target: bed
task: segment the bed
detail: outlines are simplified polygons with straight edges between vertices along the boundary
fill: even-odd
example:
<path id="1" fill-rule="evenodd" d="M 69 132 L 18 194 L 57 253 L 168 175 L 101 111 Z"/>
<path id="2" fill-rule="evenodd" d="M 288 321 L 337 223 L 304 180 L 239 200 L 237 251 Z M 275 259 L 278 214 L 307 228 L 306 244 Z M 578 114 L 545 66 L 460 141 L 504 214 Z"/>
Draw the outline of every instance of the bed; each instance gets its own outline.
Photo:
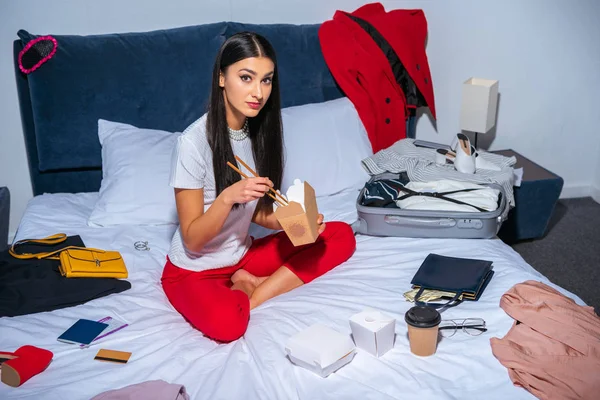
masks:
<path id="1" fill-rule="evenodd" d="M 43 237 L 58 232 L 81 236 L 87 246 L 117 250 L 124 256 L 132 289 L 80 305 L 47 312 L 0 319 L 0 349 L 10 351 L 27 343 L 51 350 L 55 356 L 48 369 L 16 389 L 0 384 L 0 399 L 88 399 L 104 391 L 155 379 L 183 385 L 192 399 L 456 399 L 460 398 L 525 399 L 534 397 L 511 383 L 506 370 L 492 355 L 489 338 L 504 336 L 514 322 L 499 306 L 500 296 L 515 284 L 532 278 L 547 283 L 584 305 L 583 300 L 550 282 L 500 240 L 386 238 L 357 235 L 357 252 L 345 263 L 309 284 L 271 300 L 254 310 L 245 336 L 232 343 L 218 344 L 191 327 L 169 303 L 159 282 L 175 224 L 143 221 L 147 215 L 106 206 L 94 224 L 90 222 L 104 193 L 102 182 L 110 173 L 106 166 L 108 139 L 100 147 L 98 119 L 123 122 L 121 139 L 127 141 L 129 131 L 142 152 L 144 140 L 136 135 L 160 135 L 154 131 L 180 132 L 201 114 L 214 54 L 224 38 L 239 30 L 254 30 L 271 40 L 279 56 L 287 154 L 286 179 L 301 176 L 316 186 L 319 208 L 328 220 L 356 221 L 355 199 L 366 177 L 359 164 L 368 147 L 366 136 L 350 106 L 337 87 L 320 54 L 316 25 L 254 25 L 227 22 L 155 32 L 91 36 L 56 36 L 62 52 L 30 76 L 16 74 L 34 196 L 28 205 L 15 238 Z M 444 318 L 484 317 L 489 331 L 477 337 L 460 334 L 441 340 L 435 357 L 419 358 L 410 354 L 403 315 L 411 305 L 402 297 L 421 262 L 429 253 L 493 260 L 495 275 L 478 302 L 467 302 L 444 312 Z M 317 322 L 345 334 L 350 334 L 349 317 L 371 306 L 396 319 L 395 347 L 379 359 L 359 350 L 353 361 L 325 379 L 294 365 L 286 357 L 284 346 L 288 337 Z M 93 361 L 97 346 L 86 349 L 58 342 L 56 338 L 78 318 L 97 319 L 113 314 L 131 325 L 106 339 L 101 347 L 132 352 L 132 358 L 125 366 Z M 140 170 L 131 178 L 130 196 L 140 195 L 152 184 Z M 309 130 L 314 122 L 328 122 L 332 132 L 328 137 Z M 32 35 L 23 31 L 15 43 L 15 55 Z M 146 241 L 148 250 L 137 250 L 134 243 Z M 139 206 L 149 210 L 162 198 Z M 255 235 L 267 234 L 256 228 Z"/>

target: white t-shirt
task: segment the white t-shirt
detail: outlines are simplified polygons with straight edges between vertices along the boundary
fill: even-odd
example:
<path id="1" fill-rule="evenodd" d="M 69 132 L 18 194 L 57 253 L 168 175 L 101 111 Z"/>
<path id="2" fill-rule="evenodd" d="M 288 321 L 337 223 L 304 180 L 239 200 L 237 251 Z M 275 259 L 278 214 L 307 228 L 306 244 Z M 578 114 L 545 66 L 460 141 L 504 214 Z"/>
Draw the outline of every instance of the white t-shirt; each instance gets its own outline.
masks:
<path id="1" fill-rule="evenodd" d="M 200 271 L 219 268 L 234 265 L 242 258 L 250 246 L 252 241 L 247 233 L 258 201 L 253 201 L 242 207 L 232 209 L 219 233 L 198 252 L 193 252 L 185 248 L 182 240 L 180 226 L 174 234 L 168 256 L 172 263 L 181 268 L 196 271 Z M 178 139 L 173 153 L 170 180 L 170 186 L 183 189 L 204 189 L 204 211 L 206 212 L 216 199 L 216 187 L 214 175 L 212 151 L 209 145 L 206 135 L 206 114 L 188 127 Z M 254 170 L 256 171 L 252 149 L 251 140 L 247 138 L 240 141 L 231 140 L 233 152 Z M 246 171 L 247 175 L 251 175 L 250 171 Z"/>

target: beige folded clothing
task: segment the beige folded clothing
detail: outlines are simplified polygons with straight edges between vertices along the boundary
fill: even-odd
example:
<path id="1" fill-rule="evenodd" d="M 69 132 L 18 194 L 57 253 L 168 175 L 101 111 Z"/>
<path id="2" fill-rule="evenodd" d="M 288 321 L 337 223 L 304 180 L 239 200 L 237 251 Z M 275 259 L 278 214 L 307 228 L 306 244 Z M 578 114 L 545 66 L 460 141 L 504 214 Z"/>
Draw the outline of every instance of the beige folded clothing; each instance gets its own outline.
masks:
<path id="1" fill-rule="evenodd" d="M 490 339 L 493 354 L 508 370 L 509 377 L 516 386 L 523 387 L 539 399 L 597 399 L 600 391 L 600 318 L 595 313 L 593 307 L 577 305 L 574 301 L 544 283 L 531 280 L 515 285 L 502 296 L 499 306 L 516 321 L 503 339 L 495 338 Z"/>

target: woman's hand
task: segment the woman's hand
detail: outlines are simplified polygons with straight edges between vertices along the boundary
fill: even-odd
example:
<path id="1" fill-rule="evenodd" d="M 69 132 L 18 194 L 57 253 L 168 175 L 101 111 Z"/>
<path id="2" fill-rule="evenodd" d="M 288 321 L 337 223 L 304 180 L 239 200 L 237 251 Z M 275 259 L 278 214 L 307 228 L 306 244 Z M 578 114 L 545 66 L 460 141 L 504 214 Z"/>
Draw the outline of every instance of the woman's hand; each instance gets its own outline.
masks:
<path id="1" fill-rule="evenodd" d="M 249 177 L 251 178 L 244 179 L 226 188 L 223 192 L 225 194 L 224 201 L 230 205 L 247 203 L 264 197 L 265 193 L 268 192 L 270 187 L 273 187 L 273 183 L 268 178 L 260 177 Z"/>
<path id="2" fill-rule="evenodd" d="M 322 234 L 325 229 L 326 225 L 324 222 L 324 218 L 323 214 L 319 214 L 317 219 L 317 223 L 319 226 L 318 233 L 319 235 Z"/>

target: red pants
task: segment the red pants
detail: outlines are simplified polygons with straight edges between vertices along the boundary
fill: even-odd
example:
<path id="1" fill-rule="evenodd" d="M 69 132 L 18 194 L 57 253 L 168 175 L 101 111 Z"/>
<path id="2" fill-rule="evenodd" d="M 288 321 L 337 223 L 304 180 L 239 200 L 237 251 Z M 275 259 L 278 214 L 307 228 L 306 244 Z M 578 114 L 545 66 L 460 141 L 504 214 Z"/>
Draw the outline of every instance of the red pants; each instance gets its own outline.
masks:
<path id="1" fill-rule="evenodd" d="M 162 277 L 162 285 L 171 304 L 194 326 L 210 338 L 223 342 L 235 341 L 245 333 L 250 315 L 248 295 L 239 290 L 231 290 L 231 277 L 239 268 L 259 277 L 269 276 L 282 266 L 286 266 L 306 284 L 349 259 L 356 247 L 354 235 L 349 225 L 342 222 L 327 222 L 326 227 L 315 243 L 302 246 L 294 247 L 283 231 L 254 241 L 248 251 L 237 264 L 233 266 L 197 272 L 179 268 L 167 260 Z"/>

